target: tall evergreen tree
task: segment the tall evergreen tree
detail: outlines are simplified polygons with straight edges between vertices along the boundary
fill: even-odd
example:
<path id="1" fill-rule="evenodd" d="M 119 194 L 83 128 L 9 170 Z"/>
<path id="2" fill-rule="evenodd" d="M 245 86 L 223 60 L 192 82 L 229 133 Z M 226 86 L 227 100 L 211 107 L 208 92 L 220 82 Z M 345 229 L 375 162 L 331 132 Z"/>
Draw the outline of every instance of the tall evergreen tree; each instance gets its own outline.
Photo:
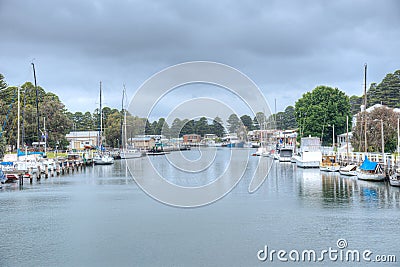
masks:
<path id="1" fill-rule="evenodd" d="M 252 131 L 254 129 L 253 125 L 253 121 L 249 115 L 244 115 L 240 117 L 240 119 L 243 124 L 246 128 L 247 131 Z"/>
<path id="2" fill-rule="evenodd" d="M 231 114 L 228 119 L 227 121 L 228 125 L 228 129 L 230 133 L 236 133 L 240 126 L 241 122 L 237 115 L 235 114 Z"/>
<path id="3" fill-rule="evenodd" d="M 383 104 L 389 107 L 394 108 L 400 108 L 400 70 L 396 70 L 394 73 L 390 73 L 386 75 L 384 79 L 378 84 L 372 83 L 367 93 L 368 106 L 371 106 L 375 104 Z"/>

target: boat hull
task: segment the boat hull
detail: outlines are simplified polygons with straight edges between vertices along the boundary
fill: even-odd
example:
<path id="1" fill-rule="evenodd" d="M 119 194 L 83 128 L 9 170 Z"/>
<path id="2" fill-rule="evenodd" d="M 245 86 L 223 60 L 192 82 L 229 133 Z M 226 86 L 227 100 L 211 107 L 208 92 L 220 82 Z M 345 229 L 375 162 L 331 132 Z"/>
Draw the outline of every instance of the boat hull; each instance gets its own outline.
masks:
<path id="1" fill-rule="evenodd" d="M 357 172 L 355 171 L 347 171 L 339 170 L 339 172 L 341 175 L 348 176 L 357 176 Z"/>
<path id="2" fill-rule="evenodd" d="M 121 153 L 120 156 L 121 159 L 127 159 L 138 158 L 142 157 L 142 153 L 140 152 L 134 152 L 132 153 L 128 152 L 126 153 Z"/>
<path id="3" fill-rule="evenodd" d="M 114 163 L 114 159 L 112 157 L 108 156 L 98 156 L 93 159 L 95 165 L 110 165 Z"/>
<path id="4" fill-rule="evenodd" d="M 279 162 L 291 162 L 291 158 L 293 157 L 285 157 L 279 156 Z"/>
<path id="5" fill-rule="evenodd" d="M 304 161 L 300 159 L 295 159 L 296 161 L 296 165 L 301 168 L 319 168 L 320 166 L 320 161 Z"/>
<path id="6" fill-rule="evenodd" d="M 384 174 L 374 173 L 366 173 L 358 171 L 357 172 L 357 177 L 359 180 L 372 181 L 384 181 L 385 177 L 385 175 Z"/>
<path id="7" fill-rule="evenodd" d="M 333 166 L 320 166 L 320 170 L 322 171 L 329 172 L 338 172 L 340 170 L 340 166 L 338 164 L 337 166 L 335 165 Z"/>
<path id="8" fill-rule="evenodd" d="M 389 181 L 389 182 L 391 186 L 400 187 L 400 174 L 396 173 L 392 175 L 391 174 Z"/>

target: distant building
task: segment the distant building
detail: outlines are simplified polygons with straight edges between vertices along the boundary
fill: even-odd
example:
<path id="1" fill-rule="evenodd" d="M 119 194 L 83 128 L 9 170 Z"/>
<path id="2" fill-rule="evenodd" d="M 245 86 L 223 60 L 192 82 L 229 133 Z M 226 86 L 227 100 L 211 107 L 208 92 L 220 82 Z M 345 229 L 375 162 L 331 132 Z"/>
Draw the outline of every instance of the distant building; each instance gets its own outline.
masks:
<path id="1" fill-rule="evenodd" d="M 201 139 L 201 136 L 197 134 L 185 134 L 187 135 L 183 135 L 183 141 L 185 144 L 196 143 L 200 143 Z"/>
<path id="2" fill-rule="evenodd" d="M 148 150 L 154 147 L 156 142 L 155 138 L 154 137 L 146 136 L 141 136 L 139 137 L 131 138 L 127 141 L 130 143 L 131 143 L 134 148 L 142 150 Z"/>
<path id="3" fill-rule="evenodd" d="M 205 134 L 204 137 L 204 139 L 208 139 L 211 140 L 216 139 L 219 137 L 215 134 Z"/>
<path id="4" fill-rule="evenodd" d="M 400 115 L 400 109 L 398 108 L 391 108 L 381 104 L 376 104 L 366 109 L 366 113 L 367 112 L 369 113 L 378 108 L 384 107 L 388 109 L 392 109 L 393 111 L 399 115 Z M 356 127 L 357 123 L 357 117 L 360 113 L 365 110 L 364 105 L 361 105 L 361 112 L 357 113 L 357 114 L 352 117 L 352 128 Z"/>
<path id="5" fill-rule="evenodd" d="M 338 151 L 340 152 L 344 151 L 343 152 L 347 151 L 347 133 L 342 133 L 344 134 L 337 135 L 337 139 L 336 143 L 338 146 Z M 351 141 L 353 136 L 352 132 L 349 132 L 348 135 L 348 139 L 349 149 L 348 149 L 351 153 L 353 150 L 353 146 L 352 148 Z"/>
<path id="6" fill-rule="evenodd" d="M 68 140 L 69 144 L 69 149 L 82 150 L 86 148 L 94 147 L 97 146 L 99 138 L 99 132 L 97 131 L 73 131 L 66 135 L 66 139 Z"/>

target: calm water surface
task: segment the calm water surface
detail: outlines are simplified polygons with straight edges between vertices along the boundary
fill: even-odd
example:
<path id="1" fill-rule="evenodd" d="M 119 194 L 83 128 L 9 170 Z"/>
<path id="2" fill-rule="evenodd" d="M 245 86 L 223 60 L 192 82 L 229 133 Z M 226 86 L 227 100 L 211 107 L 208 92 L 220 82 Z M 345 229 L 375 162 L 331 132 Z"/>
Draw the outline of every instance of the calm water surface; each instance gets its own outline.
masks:
<path id="1" fill-rule="evenodd" d="M 188 209 L 171 207 L 154 200 L 141 190 L 130 176 L 125 161 L 118 161 L 112 166 L 96 166 L 72 175 L 46 179 L 32 185 L 25 183 L 23 191 L 10 185 L 0 190 L 0 266 L 268 266 L 273 265 L 314 266 L 340 266 L 346 263 L 326 261 L 321 263 L 281 263 L 276 260 L 261 262 L 257 259 L 257 252 L 266 245 L 271 249 L 297 250 L 312 249 L 319 251 L 330 247 L 337 248 L 336 241 L 341 238 L 347 239 L 348 249 L 370 250 L 377 254 L 393 254 L 397 256 L 397 263 L 349 263 L 348 266 L 400 266 L 400 190 L 383 183 L 366 182 L 341 176 L 335 173 L 325 174 L 316 169 L 298 169 L 294 164 L 273 162 L 270 174 L 264 183 L 256 193 L 250 195 L 247 190 L 259 158 L 243 153 L 241 158 L 235 160 L 249 160 L 244 177 L 226 197 L 208 206 Z M 186 186 L 197 186 L 209 183 L 226 170 L 231 157 L 229 149 L 211 150 L 204 163 L 197 150 L 173 153 L 168 157 L 162 156 L 150 158 L 154 167 L 171 182 Z M 183 157 L 206 170 L 199 174 L 190 174 L 179 169 L 188 167 L 171 165 L 171 157 Z M 146 176 L 145 158 L 128 161 L 135 175 Z"/>

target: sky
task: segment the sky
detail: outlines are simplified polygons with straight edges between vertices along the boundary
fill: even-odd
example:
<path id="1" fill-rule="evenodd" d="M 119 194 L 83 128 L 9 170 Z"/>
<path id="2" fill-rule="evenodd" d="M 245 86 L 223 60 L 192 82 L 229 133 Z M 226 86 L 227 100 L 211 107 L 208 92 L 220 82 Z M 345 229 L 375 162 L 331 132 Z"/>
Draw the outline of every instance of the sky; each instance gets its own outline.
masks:
<path id="1" fill-rule="evenodd" d="M 374 82 L 379 83 L 387 73 L 391 73 L 400 68 L 400 0 L 352 0 L 322 1 L 318 0 L 288 1 L 133 1 L 70 0 L 66 1 L 48 0 L 0 0 L 0 71 L 9 85 L 20 85 L 33 79 L 31 62 L 35 63 L 38 85 L 58 95 L 69 111 L 92 111 L 99 106 L 99 81 L 103 86 L 103 105 L 120 109 L 123 85 L 127 88 L 128 98 L 132 98 L 137 89 L 150 77 L 168 67 L 189 61 L 209 61 L 222 63 L 237 69 L 251 79 L 261 89 L 272 111 L 279 111 L 292 104 L 306 92 L 320 85 L 337 87 L 348 95 L 362 95 L 364 64 L 368 64 L 367 84 Z M 172 103 L 184 102 L 191 98 L 204 97 L 204 92 L 211 92 L 213 86 L 205 84 L 203 89 L 199 86 L 188 86 L 170 95 L 155 109 L 154 117 L 168 114 Z M 229 93 L 219 92 L 212 96 L 228 103 L 237 101 Z M 246 113 L 245 109 L 238 108 L 237 113 Z"/>

